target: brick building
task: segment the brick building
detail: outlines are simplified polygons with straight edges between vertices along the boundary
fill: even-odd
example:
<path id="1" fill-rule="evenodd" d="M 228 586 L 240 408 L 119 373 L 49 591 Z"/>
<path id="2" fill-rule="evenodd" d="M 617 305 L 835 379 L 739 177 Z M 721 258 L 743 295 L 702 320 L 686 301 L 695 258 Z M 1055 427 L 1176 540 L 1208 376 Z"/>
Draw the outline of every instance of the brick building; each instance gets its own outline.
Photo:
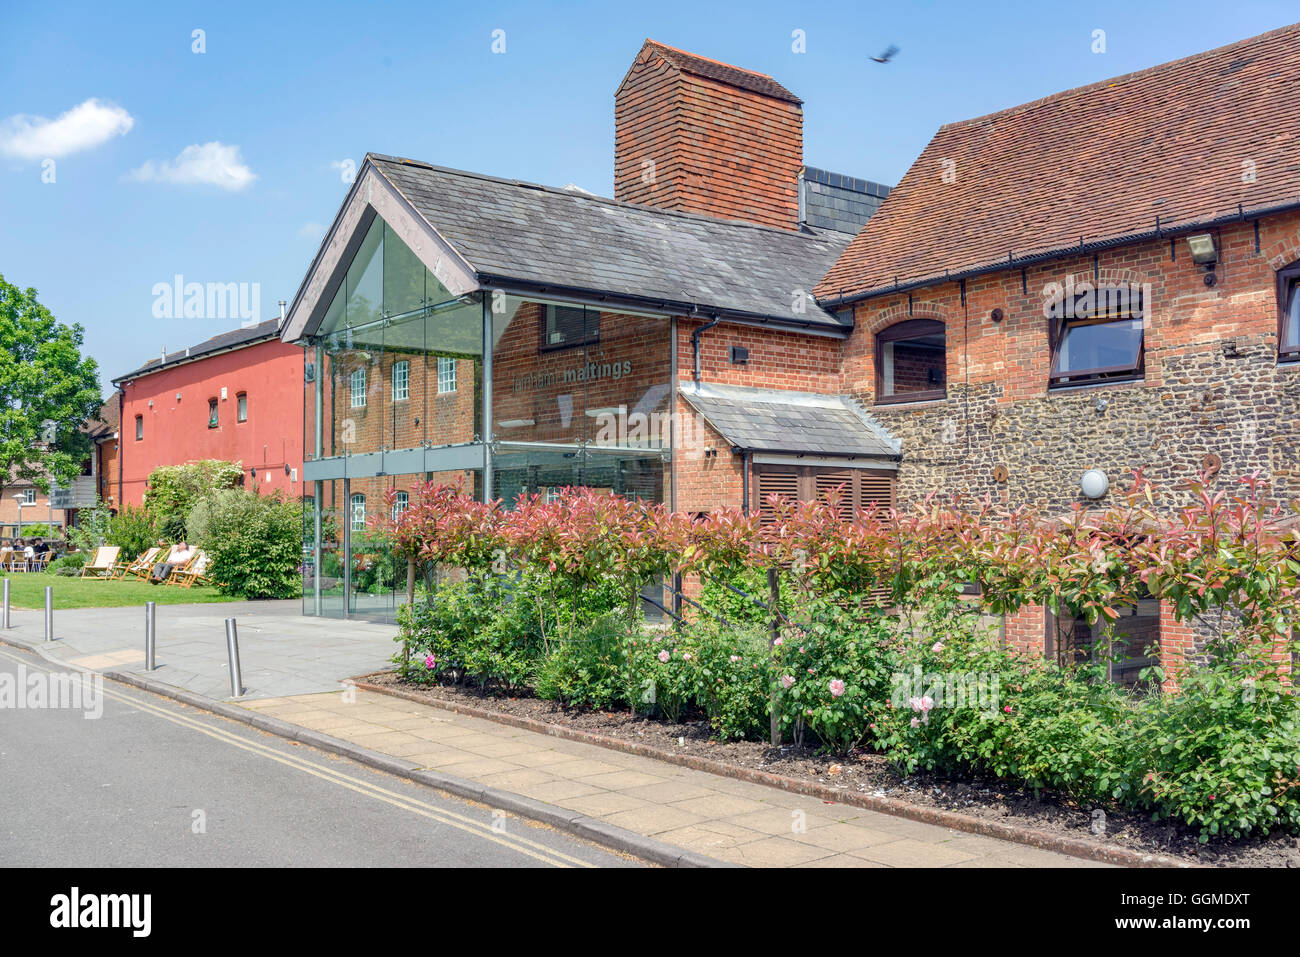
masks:
<path id="1" fill-rule="evenodd" d="M 165 354 L 112 381 L 117 388 L 120 423 L 113 430 L 117 437 L 100 444 L 101 499 L 118 506 L 143 504 L 149 475 L 156 467 L 217 458 L 242 464 L 247 487 L 254 483 L 264 492 L 278 491 L 293 497 L 302 495 L 301 465 L 303 360 L 301 350 L 279 341 L 277 318 L 225 333 L 183 350 Z"/>
<path id="2" fill-rule="evenodd" d="M 773 79 L 647 41 L 615 93 L 615 196 L 613 200 L 370 154 L 295 298 L 281 337 L 308 347 L 307 478 L 315 487 L 316 566 L 335 573 L 313 580 L 309 613 L 353 614 L 391 609 L 394 596 L 357 590 L 352 535 L 366 536 L 365 508 L 427 476 L 459 476 L 480 495 L 506 498 L 574 483 L 646 496 L 690 512 L 731 504 L 758 510 L 769 493 L 811 498 L 843 483 L 853 504 L 911 501 L 931 491 L 963 489 L 1061 511 L 1082 498 L 1080 475 L 1095 468 L 1116 485 L 1131 466 L 1175 482 L 1205 464 L 1231 475 L 1261 469 L 1278 497 L 1300 495 L 1295 446 L 1300 344 L 1300 165 L 1296 161 L 1300 28 L 1290 27 L 1225 48 L 969 121 L 944 126 L 895 190 L 803 165 L 801 101 Z M 1087 630 L 1037 612 L 1007 622 L 1008 641 L 1063 656 L 1086 652 Z M 1133 643 L 1193 641 L 1157 607 L 1144 605 L 1126 626 Z M 458 384 L 454 398 L 434 389 L 450 373 Z M 358 416 L 357 388 L 375 393 Z"/>

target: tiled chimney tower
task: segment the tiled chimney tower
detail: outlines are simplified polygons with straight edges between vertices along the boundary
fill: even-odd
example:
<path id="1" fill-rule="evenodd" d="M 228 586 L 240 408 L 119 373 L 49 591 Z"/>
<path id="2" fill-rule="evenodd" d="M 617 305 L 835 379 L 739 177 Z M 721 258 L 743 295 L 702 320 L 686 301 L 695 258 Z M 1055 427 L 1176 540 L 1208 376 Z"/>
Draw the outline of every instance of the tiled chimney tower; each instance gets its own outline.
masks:
<path id="1" fill-rule="evenodd" d="M 798 178 L 802 165 L 802 101 L 768 76 L 707 59 L 647 39 L 615 94 L 615 197 L 623 201 L 752 222 L 791 230 L 799 228 Z"/>

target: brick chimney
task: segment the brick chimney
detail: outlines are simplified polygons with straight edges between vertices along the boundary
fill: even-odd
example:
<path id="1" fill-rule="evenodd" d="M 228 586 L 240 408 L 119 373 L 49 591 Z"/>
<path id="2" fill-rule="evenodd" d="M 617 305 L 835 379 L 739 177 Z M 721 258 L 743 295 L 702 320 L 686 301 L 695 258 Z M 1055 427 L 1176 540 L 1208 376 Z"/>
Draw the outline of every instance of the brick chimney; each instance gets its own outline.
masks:
<path id="1" fill-rule="evenodd" d="M 647 39 L 615 94 L 615 199 L 666 209 L 687 211 L 793 230 L 798 228 L 798 179 L 802 163 L 802 101 L 768 76 L 707 59 Z"/>

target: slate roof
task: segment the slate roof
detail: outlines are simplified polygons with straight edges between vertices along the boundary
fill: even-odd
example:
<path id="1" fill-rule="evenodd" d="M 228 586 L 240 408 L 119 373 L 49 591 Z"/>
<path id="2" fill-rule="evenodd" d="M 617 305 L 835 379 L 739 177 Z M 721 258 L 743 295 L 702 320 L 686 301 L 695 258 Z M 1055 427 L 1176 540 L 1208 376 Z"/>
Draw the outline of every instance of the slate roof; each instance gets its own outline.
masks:
<path id="1" fill-rule="evenodd" d="M 898 461 L 901 445 L 850 396 L 828 395 L 746 387 L 690 383 L 681 383 L 680 394 L 732 445 L 752 452 L 786 452 L 830 456 L 857 456 Z"/>
<path id="2" fill-rule="evenodd" d="M 805 165 L 800 176 L 800 220 L 812 227 L 856 235 L 867 221 L 879 208 L 891 189 L 884 185 Z"/>
<path id="3" fill-rule="evenodd" d="M 802 104 L 802 100 L 768 75 L 738 67 L 672 47 L 647 38 L 636 60 L 639 61 L 646 51 L 661 56 L 683 73 L 699 76 L 739 88 L 796 104 Z"/>
<path id="4" fill-rule="evenodd" d="M 994 270 L 1009 261 L 1062 255 L 1084 243 L 1113 244 L 1155 234 L 1158 215 L 1163 230 L 1236 216 L 1240 203 L 1246 213 L 1300 201 L 1300 25 L 1293 25 L 1195 56 L 1068 91 L 986 116 L 943 126 L 879 210 L 815 290 L 820 301 L 886 292 L 891 285 L 943 279 L 944 274 Z M 1255 163 L 1256 183 L 1243 182 L 1242 161 Z"/>
<path id="5" fill-rule="evenodd" d="M 279 316 L 246 328 L 241 328 L 222 333 L 196 345 L 180 351 L 166 354 L 165 361 L 160 361 L 162 357 L 151 359 L 143 365 L 112 380 L 115 385 L 127 380 L 151 373 L 216 352 L 253 344 L 260 341 L 278 338 L 279 330 Z"/>
<path id="6" fill-rule="evenodd" d="M 833 232 L 787 230 L 638 205 L 580 193 L 368 153 L 367 159 L 471 266 L 481 285 L 503 285 L 512 282 L 558 290 L 588 291 L 688 313 L 692 310 L 808 326 L 848 329 L 851 323 L 819 308 L 811 298 L 811 288 L 846 247 L 849 237 Z M 795 289 L 806 291 L 802 314 L 793 309 Z"/>

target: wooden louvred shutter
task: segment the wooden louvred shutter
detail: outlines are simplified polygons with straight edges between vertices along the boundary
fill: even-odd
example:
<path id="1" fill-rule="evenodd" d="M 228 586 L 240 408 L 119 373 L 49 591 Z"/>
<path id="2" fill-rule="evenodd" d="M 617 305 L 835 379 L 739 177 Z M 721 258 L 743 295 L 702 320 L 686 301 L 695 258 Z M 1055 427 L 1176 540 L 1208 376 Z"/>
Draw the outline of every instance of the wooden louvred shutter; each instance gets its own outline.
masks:
<path id="1" fill-rule="evenodd" d="M 798 469 L 762 468 L 755 471 L 755 481 L 756 507 L 762 526 L 772 522 L 774 518 L 768 499 L 772 494 L 791 501 L 800 501 L 800 474 Z"/>
<path id="2" fill-rule="evenodd" d="M 825 501 L 829 493 L 838 487 L 842 487 L 837 510 L 841 519 L 847 521 L 852 520 L 859 502 L 857 484 L 853 470 L 815 469 L 813 473 L 814 489 L 817 501 Z"/>

